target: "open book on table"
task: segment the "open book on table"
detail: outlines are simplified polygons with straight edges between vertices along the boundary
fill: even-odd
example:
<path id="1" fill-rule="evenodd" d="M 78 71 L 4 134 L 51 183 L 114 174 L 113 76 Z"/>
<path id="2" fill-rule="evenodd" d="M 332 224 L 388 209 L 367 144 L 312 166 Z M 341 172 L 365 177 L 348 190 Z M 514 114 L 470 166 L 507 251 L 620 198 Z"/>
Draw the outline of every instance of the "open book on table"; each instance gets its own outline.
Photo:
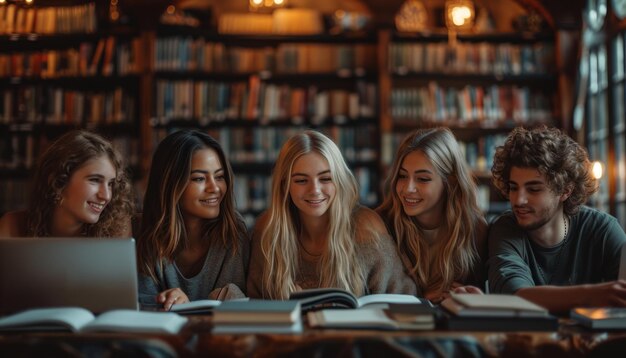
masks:
<path id="1" fill-rule="evenodd" d="M 161 312 L 146 312 L 130 310 L 112 310 L 96 316 L 87 309 L 76 307 L 60 307 L 58 308 L 46 308 L 32 309 L 0 318 L 0 332 L 17 331 L 54 331 L 89 332 L 113 332 L 144 333 L 177 334 L 186 323 L 188 319 L 175 313 Z"/>
<path id="2" fill-rule="evenodd" d="M 388 308 L 388 305 L 393 303 L 412 304 L 420 304 L 432 306 L 431 302 L 411 295 L 399 294 L 376 294 L 366 295 L 358 298 L 353 294 L 345 290 L 334 288 L 324 288 L 320 289 L 309 289 L 291 293 L 289 299 L 300 301 L 303 312 L 327 308 Z"/>

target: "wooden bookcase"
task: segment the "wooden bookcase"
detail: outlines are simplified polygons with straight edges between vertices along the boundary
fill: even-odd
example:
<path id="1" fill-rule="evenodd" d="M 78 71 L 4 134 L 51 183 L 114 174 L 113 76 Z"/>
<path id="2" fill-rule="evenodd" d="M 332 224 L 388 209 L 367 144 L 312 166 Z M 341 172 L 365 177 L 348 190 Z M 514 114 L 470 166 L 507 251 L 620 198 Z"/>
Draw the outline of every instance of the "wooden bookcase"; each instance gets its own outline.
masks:
<path id="1" fill-rule="evenodd" d="M 355 34 L 300 36 L 258 36 L 222 35 L 213 31 L 177 27 L 123 28 L 106 24 L 106 2 L 96 1 L 99 27 L 91 33 L 62 33 L 47 35 L 29 33 L 0 35 L 0 40 L 10 44 L 0 49 L 0 56 L 21 64 L 36 51 L 57 51 L 67 64 L 76 56 L 78 63 L 76 72 L 52 77 L 26 74 L 27 65 L 20 65 L 8 75 L 2 75 L 3 65 L 0 59 L 0 92 L 4 99 L 0 106 L 0 194 L 0 213 L 26 205 L 26 186 L 35 159 L 49 141 L 70 128 L 91 128 L 113 140 L 129 160 L 137 186 L 136 193 L 140 204 L 153 151 L 163 137 L 179 128 L 197 128 L 210 133 L 222 143 L 236 173 L 235 191 L 238 206 L 250 223 L 268 205 L 271 168 L 281 146 L 290 135 L 305 128 L 320 129 L 336 141 L 360 183 L 362 204 L 375 208 L 382 199 L 382 184 L 398 142 L 409 131 L 420 127 L 449 126 L 462 143 L 481 186 L 481 204 L 487 213 L 496 214 L 508 206 L 490 186 L 489 162 L 495 147 L 515 125 L 545 123 L 560 126 L 559 90 L 557 81 L 554 34 L 533 34 L 502 33 L 487 35 L 459 35 L 455 46 L 449 46 L 447 33 L 400 34 L 386 28 Z M 62 95 L 72 91 L 84 96 L 111 96 L 119 113 L 110 115 L 106 108 L 96 111 L 102 119 L 92 119 L 84 108 L 77 117 L 72 111 L 56 110 L 59 120 L 50 121 L 48 113 L 57 98 L 46 93 L 56 90 L 62 91 L 60 103 L 72 103 Z M 32 86 L 46 94 L 42 100 L 32 98 L 28 91 Z M 100 42 L 102 46 L 102 59 L 95 59 Z M 77 0 L 78 5 L 91 3 Z M 415 54 L 422 54 L 421 63 Z M 89 71 L 95 62 L 95 71 Z"/>
<path id="2" fill-rule="evenodd" d="M 27 6 L 22 3 L 1 4 L 0 49 L 0 174 L 0 213 L 26 205 L 29 179 L 38 156 L 54 138 L 73 128 L 87 128 L 98 132 L 111 140 L 127 159 L 132 173 L 139 175 L 138 166 L 142 153 L 139 143 L 141 134 L 139 124 L 139 47 L 138 30 L 126 28 L 111 29 L 95 26 L 99 21 L 99 10 L 94 3 L 84 1 L 58 6 Z"/>
<path id="3" fill-rule="evenodd" d="M 479 200 L 482 208 L 488 215 L 500 213 L 508 207 L 508 203 L 491 187 L 491 162 L 497 145 L 501 145 L 510 130 L 519 125 L 530 126 L 541 124 L 560 127 L 558 77 L 555 68 L 555 34 L 530 34 L 508 33 L 459 35 L 454 43 L 449 43 L 448 33 L 400 34 L 389 31 L 380 36 L 379 51 L 387 54 L 386 64 L 380 69 L 383 74 L 381 89 L 381 103 L 385 104 L 381 111 L 383 142 L 382 160 L 385 165 L 390 164 L 395 149 L 407 132 L 417 128 L 443 126 L 449 127 L 458 139 L 465 153 L 466 159 L 479 183 Z"/>

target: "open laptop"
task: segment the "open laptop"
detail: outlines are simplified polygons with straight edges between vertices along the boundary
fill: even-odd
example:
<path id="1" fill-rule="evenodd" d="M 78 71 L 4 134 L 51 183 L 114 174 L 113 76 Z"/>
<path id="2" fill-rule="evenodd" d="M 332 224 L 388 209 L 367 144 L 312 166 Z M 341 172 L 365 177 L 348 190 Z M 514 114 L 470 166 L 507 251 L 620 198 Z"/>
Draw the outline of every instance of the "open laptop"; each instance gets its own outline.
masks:
<path id="1" fill-rule="evenodd" d="M 137 272 L 134 239 L 104 238 L 0 238 L 0 316 L 31 308 L 44 307 L 79 306 L 98 313 L 113 309 L 138 309 L 137 288 Z"/>

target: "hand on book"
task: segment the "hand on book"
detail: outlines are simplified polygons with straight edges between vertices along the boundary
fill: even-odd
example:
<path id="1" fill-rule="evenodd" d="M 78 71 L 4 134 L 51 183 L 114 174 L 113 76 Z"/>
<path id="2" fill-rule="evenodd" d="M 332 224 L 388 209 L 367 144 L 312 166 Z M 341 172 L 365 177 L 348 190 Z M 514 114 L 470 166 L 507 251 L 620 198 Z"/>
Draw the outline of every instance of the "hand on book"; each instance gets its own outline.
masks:
<path id="1" fill-rule="evenodd" d="M 464 293 L 477 294 L 484 294 L 480 288 L 474 286 L 468 285 L 464 286 L 457 287 L 452 289 L 451 292 L 458 294 Z"/>
<path id="2" fill-rule="evenodd" d="M 458 282 L 453 282 L 451 287 L 449 291 L 445 291 L 437 290 L 429 291 L 424 294 L 424 297 L 429 300 L 434 304 L 438 304 L 445 299 L 450 297 L 450 292 L 457 293 L 483 294 L 483 292 L 477 287 L 469 285 L 464 285 Z"/>
<path id="3" fill-rule="evenodd" d="M 179 288 L 172 288 L 162 292 L 157 295 L 157 302 L 163 304 L 163 311 L 169 311 L 172 305 L 175 304 L 187 303 L 189 300 L 186 294 Z"/>

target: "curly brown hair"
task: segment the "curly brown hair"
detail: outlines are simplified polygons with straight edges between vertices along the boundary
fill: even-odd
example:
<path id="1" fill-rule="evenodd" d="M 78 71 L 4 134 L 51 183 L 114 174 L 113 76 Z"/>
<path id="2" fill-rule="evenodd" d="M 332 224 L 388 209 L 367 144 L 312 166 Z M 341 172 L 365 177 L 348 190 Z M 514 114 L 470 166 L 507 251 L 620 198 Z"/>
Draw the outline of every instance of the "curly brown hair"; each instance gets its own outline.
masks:
<path id="1" fill-rule="evenodd" d="M 130 218 L 134 209 L 131 188 L 121 157 L 108 141 L 96 134 L 83 130 L 75 130 L 66 133 L 60 137 L 49 146 L 40 158 L 34 177 L 32 195 L 27 217 L 27 235 L 32 236 L 42 237 L 51 235 L 51 219 L 55 208 L 61 200 L 62 192 L 69 182 L 72 175 L 89 160 L 106 155 L 110 160 L 116 171 L 116 177 L 113 184 L 111 200 L 103 211 L 97 223 L 93 224 L 85 224 L 82 231 L 83 235 L 93 237 L 113 237 L 123 235 L 129 231 Z"/>
<path id="2" fill-rule="evenodd" d="M 557 129 L 543 126 L 532 129 L 515 128 L 508 136 L 503 146 L 499 146 L 496 150 L 492 169 L 493 183 L 504 196 L 508 198 L 510 188 L 509 184 L 511 167 L 535 168 L 543 175 L 552 191 L 558 194 L 571 190 L 570 194 L 563 204 L 563 208 L 566 215 L 572 215 L 578 212 L 579 208 L 597 189 L 598 185 L 591 172 L 591 165 L 586 150 L 571 138 Z"/>

